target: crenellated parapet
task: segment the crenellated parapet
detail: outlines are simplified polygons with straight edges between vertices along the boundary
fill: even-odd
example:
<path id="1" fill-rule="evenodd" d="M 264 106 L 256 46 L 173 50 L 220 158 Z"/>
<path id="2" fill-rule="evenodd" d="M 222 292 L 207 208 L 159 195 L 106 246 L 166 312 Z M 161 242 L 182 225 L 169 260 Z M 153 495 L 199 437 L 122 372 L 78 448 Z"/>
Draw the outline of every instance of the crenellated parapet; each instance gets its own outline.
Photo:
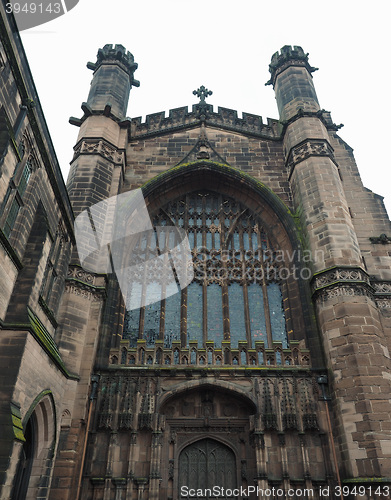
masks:
<path id="1" fill-rule="evenodd" d="M 271 79 L 265 85 L 274 85 L 277 76 L 288 67 L 293 65 L 298 66 L 303 66 L 307 69 L 309 73 L 315 72 L 318 68 L 312 67 L 309 63 L 308 56 L 309 54 L 304 52 L 301 46 L 294 46 L 286 45 L 281 48 L 280 52 L 275 52 L 272 57 L 271 62 L 269 66 L 269 70 L 271 74 Z"/>
<path id="2" fill-rule="evenodd" d="M 185 128 L 194 127 L 198 127 L 202 123 L 208 126 L 268 139 L 279 139 L 281 132 L 280 126 L 278 120 L 268 118 L 265 125 L 261 116 L 251 114 L 243 112 L 240 119 L 237 111 L 222 107 L 217 107 L 217 112 L 213 111 L 213 106 L 208 104 L 204 105 L 200 110 L 200 104 L 192 105 L 192 109 L 190 112 L 186 106 L 169 110 L 167 117 L 164 111 L 148 115 L 143 123 L 141 117 L 132 118 L 131 123 L 130 138 L 139 138 L 177 131 Z"/>
<path id="3" fill-rule="evenodd" d="M 118 65 L 128 73 L 132 78 L 132 85 L 139 87 L 139 82 L 133 79 L 133 75 L 134 71 L 138 68 L 138 64 L 134 62 L 134 56 L 130 52 L 125 49 L 125 47 L 119 44 L 111 45 L 113 44 L 106 44 L 104 47 L 98 50 L 96 63 L 88 62 L 87 67 L 95 72 L 104 64 L 111 64 Z"/>

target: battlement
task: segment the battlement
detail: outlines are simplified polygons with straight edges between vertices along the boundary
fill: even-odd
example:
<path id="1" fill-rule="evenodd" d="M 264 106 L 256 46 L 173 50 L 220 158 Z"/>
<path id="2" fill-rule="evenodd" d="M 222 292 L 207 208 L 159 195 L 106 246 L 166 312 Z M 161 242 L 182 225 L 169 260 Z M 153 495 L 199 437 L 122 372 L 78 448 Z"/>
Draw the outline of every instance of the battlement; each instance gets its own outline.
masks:
<path id="1" fill-rule="evenodd" d="M 269 71 L 271 74 L 271 79 L 265 85 L 273 84 L 278 73 L 289 65 L 294 61 L 300 65 L 305 66 L 310 73 L 315 71 L 319 68 L 312 67 L 309 63 L 308 56 L 309 54 L 304 52 L 301 46 L 296 46 L 284 45 L 281 49 L 273 54 L 269 67 Z"/>
<path id="2" fill-rule="evenodd" d="M 117 44 L 106 44 L 103 48 L 99 49 L 97 55 L 97 63 L 88 62 L 87 67 L 95 72 L 102 64 L 111 64 L 115 63 L 120 64 L 123 69 L 132 76 L 134 72 L 138 67 L 138 64 L 134 62 L 134 57 L 123 45 Z"/>
<path id="3" fill-rule="evenodd" d="M 273 138 L 279 138 L 279 124 L 278 120 L 268 118 L 265 125 L 261 116 L 251 114 L 243 112 L 241 118 L 238 117 L 238 112 L 228 108 L 218 107 L 216 113 L 213 109 L 213 106 L 209 104 L 202 106 L 195 104 L 189 113 L 188 107 L 186 106 L 169 110 L 167 117 L 165 111 L 147 115 L 143 123 L 141 117 L 132 118 L 131 136 L 136 137 L 158 134 L 179 129 L 193 127 L 200 125 L 201 121 L 207 125 L 231 131 L 253 135 L 258 137 Z"/>

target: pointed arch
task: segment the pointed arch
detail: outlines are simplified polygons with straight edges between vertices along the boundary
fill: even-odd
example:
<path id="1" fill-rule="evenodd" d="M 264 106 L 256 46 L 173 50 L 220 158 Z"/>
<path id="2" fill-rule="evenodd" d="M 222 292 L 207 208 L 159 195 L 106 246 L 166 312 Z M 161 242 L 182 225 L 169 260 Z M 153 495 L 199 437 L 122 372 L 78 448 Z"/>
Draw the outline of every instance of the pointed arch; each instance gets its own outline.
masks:
<path id="1" fill-rule="evenodd" d="M 233 396 L 244 403 L 248 407 L 250 412 L 255 414 L 257 410 L 256 401 L 253 395 L 247 392 L 241 387 L 233 383 L 226 380 L 222 380 L 214 379 L 213 381 L 197 380 L 190 380 L 181 384 L 179 384 L 174 388 L 167 391 L 158 398 L 156 408 L 157 412 L 162 413 L 165 406 L 168 406 L 173 399 L 181 398 L 186 393 L 202 390 L 207 390 L 218 391 Z"/>
<path id="2" fill-rule="evenodd" d="M 174 167 L 146 182 L 142 187 L 143 194 L 151 215 L 162 205 L 177 195 L 201 189 L 213 189 L 232 197 L 242 199 L 253 212 L 267 222 L 272 233 L 276 233 L 277 226 L 283 226 L 286 234 L 282 238 L 275 234 L 276 239 L 280 243 L 282 248 L 287 247 L 302 249 L 303 237 L 297 221 L 288 207 L 274 192 L 263 183 L 255 179 L 248 174 L 234 167 L 208 160 L 202 160 L 194 162 L 187 163 Z"/>
<path id="3" fill-rule="evenodd" d="M 44 390 L 33 401 L 25 415 L 23 421 L 24 434 L 26 440 L 22 448 L 16 475 L 15 476 L 12 496 L 12 500 L 20 500 L 37 498 L 38 489 L 48 485 L 50 481 L 53 460 L 56 441 L 56 412 L 53 395 L 50 390 Z"/>

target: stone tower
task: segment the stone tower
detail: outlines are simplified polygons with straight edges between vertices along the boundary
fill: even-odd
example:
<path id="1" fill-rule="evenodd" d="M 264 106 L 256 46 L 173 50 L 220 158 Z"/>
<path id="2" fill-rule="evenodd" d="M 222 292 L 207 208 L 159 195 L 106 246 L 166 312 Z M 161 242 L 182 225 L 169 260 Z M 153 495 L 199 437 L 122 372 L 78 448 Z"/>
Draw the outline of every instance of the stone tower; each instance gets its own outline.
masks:
<path id="1" fill-rule="evenodd" d="M 99 379 L 84 466 L 81 494 L 108 495 L 149 498 L 178 498 L 180 485 L 203 486 L 192 478 L 190 461 L 208 455 L 205 467 L 210 468 L 213 452 L 229 465 L 220 474 L 228 480 L 230 466 L 237 471 L 229 486 L 256 485 L 263 490 L 275 484 L 284 489 L 306 487 L 318 498 L 323 487 L 371 478 L 389 477 L 389 428 L 384 416 L 389 414 L 389 367 L 386 299 L 381 293 L 390 277 L 389 257 L 373 236 L 375 226 L 378 234 L 389 232 L 389 222 L 378 198 L 361 185 L 350 148 L 340 139 L 329 113 L 320 108 L 312 80 L 313 69 L 301 47 L 285 47 L 273 56 L 269 70 L 281 118 L 263 123 L 261 118 L 218 107 L 217 113 L 205 100 L 209 92 L 203 86 L 197 91 L 201 101 L 189 112 L 186 107 L 148 116 L 145 122 L 124 117 L 135 64 L 122 47 L 107 46 L 98 53 L 91 89 L 82 120 L 70 119 L 81 128 L 67 187 L 76 213 L 103 199 L 141 187 L 154 225 L 178 224 L 188 232 L 195 270 L 205 273 L 174 299 L 164 299 L 136 311 L 126 309 L 113 278 L 108 279 L 103 313 L 94 370 Z M 276 254 L 281 254 L 288 275 L 283 279 Z M 264 316 L 263 325 L 255 326 L 260 314 Z M 370 220 L 361 206 L 370 206 Z M 328 404 L 323 383 L 328 380 Z M 278 316 L 285 326 L 278 332 Z M 202 248 L 206 252 L 201 259 L 196 251 Z M 223 266 L 217 260 L 225 253 Z M 370 236 L 365 224 L 371 222 Z"/>
<path id="2" fill-rule="evenodd" d="M 109 318 L 119 316 L 116 311 L 109 317 L 110 303 L 114 300 L 112 276 L 87 272 L 81 267 L 75 248 L 68 270 L 68 279 L 60 313 L 60 332 L 59 351 L 67 355 L 69 369 L 80 378 L 77 385 L 70 385 L 66 394 L 68 414 L 73 415 L 69 425 L 64 426 L 60 436 L 60 449 L 55 469 L 51 495 L 55 498 L 76 498 L 80 487 L 80 473 L 85 453 L 86 414 L 90 393 L 94 391 L 98 378 L 93 375 L 94 366 L 99 365 L 99 346 L 105 342 L 101 339 L 110 325 Z M 87 102 L 82 104 L 84 115 L 81 120 L 69 119 L 81 128 L 75 148 L 67 185 L 69 196 L 75 215 L 101 201 L 118 194 L 123 183 L 127 137 L 127 124 L 125 117 L 131 86 L 140 84 L 132 78 L 137 66 L 132 55 L 120 45 L 107 45 L 98 52 L 96 64 L 88 63 L 88 68 L 94 71 Z M 120 299 L 116 293 L 115 303 Z"/>
<path id="3" fill-rule="evenodd" d="M 346 477 L 370 477 L 390 474 L 390 431 L 386 416 L 391 414 L 391 406 L 388 397 L 390 390 L 389 333 L 387 337 L 386 319 L 375 299 L 375 291 L 379 290 L 378 280 L 390 279 L 390 256 L 371 243 L 367 226 L 376 223 L 382 233 L 388 225 L 382 226 L 383 219 L 365 215 L 361 206 L 376 206 L 376 198 L 368 191 L 361 192 L 361 184 L 355 175 L 357 171 L 349 156 L 349 149 L 329 126 L 328 114 L 319 108 L 311 74 L 314 70 L 300 47 L 284 47 L 280 53 L 273 56 L 270 68 L 280 116 L 285 128 L 283 144 L 295 209 L 299 216 L 311 252 L 318 257 L 314 263 L 314 274 L 311 284 L 314 303 L 330 376 L 341 473 Z"/>

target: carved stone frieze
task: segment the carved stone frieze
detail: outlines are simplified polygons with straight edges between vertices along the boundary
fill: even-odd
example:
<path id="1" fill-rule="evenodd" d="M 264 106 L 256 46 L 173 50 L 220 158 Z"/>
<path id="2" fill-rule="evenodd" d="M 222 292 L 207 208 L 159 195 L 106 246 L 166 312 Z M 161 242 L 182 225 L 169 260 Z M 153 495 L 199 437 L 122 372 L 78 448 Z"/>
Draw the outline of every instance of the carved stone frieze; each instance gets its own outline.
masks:
<path id="1" fill-rule="evenodd" d="M 65 286 L 65 292 L 74 294 L 93 301 L 101 301 L 106 295 L 104 284 L 104 278 L 92 274 L 77 266 L 69 266 Z"/>
<path id="2" fill-rule="evenodd" d="M 317 139 L 306 139 L 306 140 L 293 147 L 289 153 L 287 159 L 286 163 L 288 170 L 291 175 L 294 168 L 297 164 L 306 159 L 312 156 L 327 156 L 333 159 L 334 155 L 333 149 L 330 145 L 327 140 Z"/>
<path id="3" fill-rule="evenodd" d="M 382 281 L 376 282 L 376 281 L 371 283 L 375 291 L 375 293 L 380 295 L 391 294 L 391 282 L 389 281 Z"/>
<path id="4" fill-rule="evenodd" d="M 77 157 L 82 154 L 97 154 L 110 161 L 117 165 L 124 165 L 124 151 L 120 150 L 116 147 L 107 141 L 103 139 L 84 139 L 77 144 L 74 150 L 74 156 L 73 160 Z"/>
<path id="5" fill-rule="evenodd" d="M 391 309 L 391 298 L 385 298 L 383 299 L 377 299 L 376 302 L 377 306 L 381 309 Z"/>
<path id="6" fill-rule="evenodd" d="M 369 284 L 369 277 L 362 269 L 358 268 L 332 268 L 315 275 L 312 281 L 312 290 L 313 292 L 320 288 L 322 288 L 334 284 L 338 282 L 364 282 Z"/>
<path id="7" fill-rule="evenodd" d="M 366 272 L 360 268 L 346 268 L 342 267 L 329 269 L 317 274 L 313 277 L 311 285 L 312 293 L 317 299 L 327 300 L 335 297 L 344 296 L 367 296 L 373 298 L 373 290 L 368 276 Z"/>
<path id="8" fill-rule="evenodd" d="M 98 301 L 102 300 L 105 295 L 104 290 L 94 290 L 87 286 L 81 283 L 67 281 L 65 285 L 65 292 L 79 296 L 92 301 Z"/>
<path id="9" fill-rule="evenodd" d="M 87 284 L 94 285 L 95 283 L 95 278 L 93 274 L 88 272 L 81 268 L 76 266 L 72 266 L 68 268 L 67 278 L 73 278 L 81 281 Z"/>

